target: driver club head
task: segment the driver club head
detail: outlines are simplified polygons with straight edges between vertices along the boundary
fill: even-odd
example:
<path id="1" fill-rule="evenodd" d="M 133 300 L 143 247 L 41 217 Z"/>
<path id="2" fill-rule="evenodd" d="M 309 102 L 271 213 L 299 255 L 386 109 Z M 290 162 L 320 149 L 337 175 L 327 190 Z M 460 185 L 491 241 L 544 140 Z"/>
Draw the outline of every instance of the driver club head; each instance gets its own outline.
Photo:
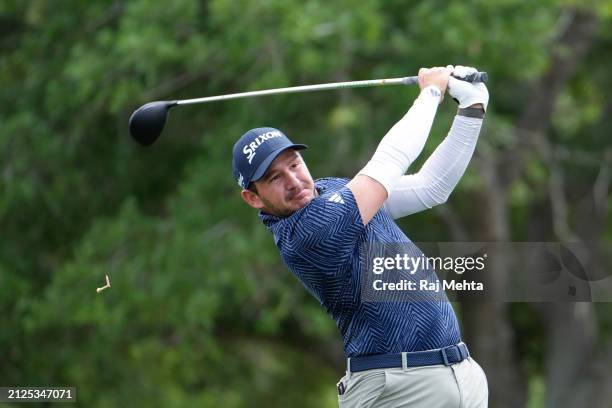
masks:
<path id="1" fill-rule="evenodd" d="M 129 129 L 132 136 L 138 143 L 145 146 L 149 146 L 157 140 L 161 134 L 167 120 L 169 109 L 177 104 L 177 101 L 154 101 L 146 104 L 134 111 L 129 120 Z"/>

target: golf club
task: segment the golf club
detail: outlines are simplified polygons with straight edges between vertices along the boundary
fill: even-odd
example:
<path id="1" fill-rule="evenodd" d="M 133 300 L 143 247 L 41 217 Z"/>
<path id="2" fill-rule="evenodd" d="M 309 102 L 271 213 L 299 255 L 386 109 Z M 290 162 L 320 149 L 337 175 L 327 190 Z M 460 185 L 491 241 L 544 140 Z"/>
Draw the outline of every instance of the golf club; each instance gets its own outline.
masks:
<path id="1" fill-rule="evenodd" d="M 169 109 L 178 105 L 186 105 L 211 102 L 224 100 L 276 94 L 305 92 L 349 88 L 371 87 L 389 85 L 412 85 L 418 83 L 418 76 L 409 77 L 342 82 L 272 89 L 206 97 L 193 99 L 166 101 L 157 101 L 148 103 L 135 110 L 129 120 L 129 129 L 132 136 L 138 143 L 148 146 L 154 143 L 160 136 L 167 120 Z M 486 72 L 479 72 L 464 78 L 457 78 L 469 82 L 486 82 L 488 77 Z"/>

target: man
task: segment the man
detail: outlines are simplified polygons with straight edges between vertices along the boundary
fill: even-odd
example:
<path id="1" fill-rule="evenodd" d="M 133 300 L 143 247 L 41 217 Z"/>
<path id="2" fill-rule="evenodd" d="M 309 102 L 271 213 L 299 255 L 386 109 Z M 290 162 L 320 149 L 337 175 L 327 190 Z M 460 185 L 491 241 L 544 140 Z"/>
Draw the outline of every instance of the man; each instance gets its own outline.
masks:
<path id="1" fill-rule="evenodd" d="M 363 248 L 378 243 L 402 243 L 422 254 L 392 220 L 444 203 L 466 169 L 474 150 L 488 102 L 488 92 L 484 84 L 473 84 L 458 80 L 476 71 L 473 67 L 450 67 L 419 70 L 420 94 L 406 115 L 388 131 L 369 162 L 351 181 L 335 178 L 313 180 L 299 152 L 307 146 L 293 143 L 280 131 L 272 128 L 259 128 L 248 131 L 233 146 L 233 175 L 242 188 L 241 197 L 252 207 L 260 210 L 260 218 L 272 233 L 285 263 L 334 319 L 344 339 L 344 347 L 347 358 L 347 372 L 337 385 L 340 407 L 486 407 L 488 396 L 486 377 L 479 365 L 473 360 L 461 339 L 455 314 L 447 298 L 424 301 L 363 301 Z M 450 95 L 459 102 L 459 109 L 448 135 L 416 174 L 403 175 L 425 145 L 437 108 L 448 86 Z"/>

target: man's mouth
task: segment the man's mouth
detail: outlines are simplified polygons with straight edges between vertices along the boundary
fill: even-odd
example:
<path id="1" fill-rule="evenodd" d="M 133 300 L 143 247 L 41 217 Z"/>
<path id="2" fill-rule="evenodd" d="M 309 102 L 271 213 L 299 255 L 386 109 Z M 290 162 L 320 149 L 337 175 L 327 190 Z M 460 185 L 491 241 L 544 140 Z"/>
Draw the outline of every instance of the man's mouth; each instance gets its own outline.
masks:
<path id="1" fill-rule="evenodd" d="M 308 189 L 304 189 L 299 193 L 297 194 L 292 196 L 289 200 L 291 201 L 295 200 L 298 201 L 303 199 L 308 196 L 309 191 Z"/>

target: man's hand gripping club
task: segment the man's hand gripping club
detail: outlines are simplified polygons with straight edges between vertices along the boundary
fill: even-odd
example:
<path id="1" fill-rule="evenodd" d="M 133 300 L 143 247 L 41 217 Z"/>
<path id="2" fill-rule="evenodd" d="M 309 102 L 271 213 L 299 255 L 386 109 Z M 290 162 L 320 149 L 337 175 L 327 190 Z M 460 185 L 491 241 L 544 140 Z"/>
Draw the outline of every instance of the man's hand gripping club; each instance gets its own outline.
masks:
<path id="1" fill-rule="evenodd" d="M 457 65 L 452 71 L 452 75 L 448 81 L 448 87 L 449 93 L 458 104 L 460 109 L 475 107 L 477 107 L 479 103 L 484 111 L 486 111 L 489 98 L 488 90 L 484 83 L 471 83 L 461 80 L 461 79 L 477 72 L 477 69 L 472 67 L 468 67 Z"/>

